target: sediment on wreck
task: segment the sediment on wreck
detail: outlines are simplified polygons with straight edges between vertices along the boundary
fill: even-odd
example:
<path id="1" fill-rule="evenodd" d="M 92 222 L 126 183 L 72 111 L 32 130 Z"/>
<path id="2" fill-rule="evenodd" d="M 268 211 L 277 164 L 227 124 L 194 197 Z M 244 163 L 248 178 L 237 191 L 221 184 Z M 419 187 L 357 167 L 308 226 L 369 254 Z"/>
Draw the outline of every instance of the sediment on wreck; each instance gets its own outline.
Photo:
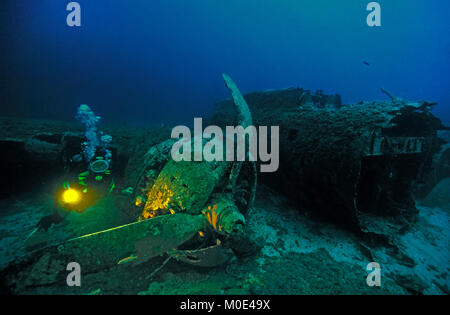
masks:
<path id="1" fill-rule="evenodd" d="M 251 109 L 255 126 L 280 126 L 280 166 L 278 172 L 261 174 L 261 179 L 266 183 L 295 201 L 300 208 L 347 224 L 363 231 L 386 235 L 403 231 L 415 221 L 417 211 L 413 194 L 418 184 L 432 168 L 433 155 L 439 151 L 442 143 L 437 134 L 437 130 L 445 129 L 440 120 L 429 112 L 433 104 L 428 102 L 408 102 L 398 99 L 386 101 L 362 102 L 356 104 L 342 105 L 338 96 L 328 96 L 319 91 L 314 94 L 301 88 L 252 93 L 244 96 Z M 230 125 L 236 115 L 233 110 L 231 100 L 226 100 L 216 104 L 209 123 L 221 126 Z"/>

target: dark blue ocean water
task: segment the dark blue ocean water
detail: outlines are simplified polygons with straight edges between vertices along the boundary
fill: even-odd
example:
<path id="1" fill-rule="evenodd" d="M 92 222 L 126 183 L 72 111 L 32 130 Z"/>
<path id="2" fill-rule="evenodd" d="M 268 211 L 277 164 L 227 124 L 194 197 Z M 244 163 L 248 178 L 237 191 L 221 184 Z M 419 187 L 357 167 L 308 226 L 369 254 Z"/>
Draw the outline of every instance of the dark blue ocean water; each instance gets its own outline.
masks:
<path id="1" fill-rule="evenodd" d="M 313 90 L 320 89 L 327 93 L 341 93 L 345 102 L 386 98 L 378 89 L 383 86 L 397 96 L 409 99 L 427 99 L 441 103 L 434 112 L 450 125 L 450 49 L 449 26 L 450 0 L 379 0 L 382 10 L 382 27 L 369 28 L 366 23 L 368 0 L 79 0 L 82 10 L 82 26 L 70 28 L 66 24 L 68 0 L 2 0 L 0 4 L 0 33 L 1 39 L 0 86 L 1 114 L 56 119 L 72 120 L 79 104 L 87 103 L 108 122 L 136 124 L 191 123 L 194 116 L 203 117 L 211 110 L 214 103 L 229 96 L 220 77 L 222 72 L 230 74 L 243 92 L 297 86 Z"/>

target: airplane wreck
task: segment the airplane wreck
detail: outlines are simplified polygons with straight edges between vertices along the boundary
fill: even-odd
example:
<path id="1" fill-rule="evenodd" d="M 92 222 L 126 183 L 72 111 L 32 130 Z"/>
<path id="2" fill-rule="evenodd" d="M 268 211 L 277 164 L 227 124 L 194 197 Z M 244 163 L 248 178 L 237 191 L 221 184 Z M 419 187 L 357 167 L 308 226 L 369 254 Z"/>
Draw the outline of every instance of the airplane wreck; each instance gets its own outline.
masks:
<path id="1" fill-rule="evenodd" d="M 325 95 L 321 90 L 315 93 L 297 88 L 281 90 L 251 93 L 245 96 L 256 125 L 274 125 L 280 127 L 280 168 L 275 174 L 261 174 L 261 181 L 295 201 L 301 211 L 340 222 L 357 230 L 389 238 L 406 229 L 414 222 L 417 212 L 415 205 L 415 195 L 425 195 L 433 186 L 427 179 L 437 165 L 432 160 L 440 150 L 444 142 L 438 135 L 438 130 L 449 130 L 430 111 L 435 104 L 427 101 L 411 102 L 393 97 L 386 101 L 361 102 L 356 104 L 342 105 L 340 95 Z M 210 123 L 225 126 L 235 114 L 228 99 L 215 105 Z"/>
<path id="2" fill-rule="evenodd" d="M 50 244 L 19 258 L 1 272 L 6 292 L 22 292 L 33 286 L 47 286 L 58 281 L 64 281 L 65 265 L 68 261 L 76 261 L 83 265 L 85 272 L 93 273 L 109 268 L 136 266 L 156 260 L 155 274 L 170 260 L 201 267 L 216 267 L 226 264 L 232 257 L 244 255 L 258 248 L 257 244 L 246 236 L 246 215 L 254 201 L 257 184 L 262 183 L 272 187 L 294 201 L 300 211 L 318 218 L 336 221 L 374 240 L 391 240 L 414 224 L 418 211 L 415 206 L 415 195 L 429 191 L 432 185 L 427 179 L 437 165 L 447 165 L 441 161 L 436 164 L 436 156 L 449 157 L 442 150 L 444 142 L 438 135 L 438 131 L 448 129 L 430 111 L 435 104 L 426 101 L 410 102 L 396 98 L 386 101 L 363 102 L 343 106 L 339 95 L 326 95 L 320 91 L 314 93 L 298 88 L 253 93 L 242 96 L 231 78 L 224 75 L 225 82 L 234 98 L 217 103 L 208 123 L 223 127 L 230 125 L 279 126 L 279 170 L 273 173 L 263 173 L 257 178 L 258 161 L 230 162 L 225 161 L 175 162 L 170 159 L 170 149 L 175 141 L 167 134 L 155 136 L 150 142 L 147 134 L 136 136 L 136 142 L 111 132 L 120 142 L 111 147 L 121 179 L 123 194 L 116 196 L 121 213 L 107 213 L 112 217 L 121 217 L 121 224 L 101 229 L 94 229 L 56 244 Z M 77 152 L 81 137 L 61 131 L 45 132 L 41 130 L 21 137 L 0 139 L 0 145 L 13 152 L 27 153 L 29 163 L 51 168 L 60 159 L 70 155 L 67 151 Z"/>

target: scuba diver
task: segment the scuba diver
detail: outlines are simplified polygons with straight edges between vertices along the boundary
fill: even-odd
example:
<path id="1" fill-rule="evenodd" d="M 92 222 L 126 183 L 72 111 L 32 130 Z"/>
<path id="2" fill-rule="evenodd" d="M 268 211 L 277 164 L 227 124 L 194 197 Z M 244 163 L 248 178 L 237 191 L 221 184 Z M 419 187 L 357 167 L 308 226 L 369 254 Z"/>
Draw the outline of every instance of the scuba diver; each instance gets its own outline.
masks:
<path id="1" fill-rule="evenodd" d="M 111 174 L 112 154 L 108 147 L 113 138 L 100 132 L 98 137 L 95 125 L 100 118 L 94 115 L 87 105 L 81 105 L 77 116 L 86 126 L 85 140 L 81 145 L 81 152 L 76 154 L 63 152 L 63 161 L 65 172 L 64 181 L 55 192 L 54 196 L 52 213 L 42 218 L 37 224 L 35 228 L 26 239 L 26 247 L 33 247 L 38 243 L 47 242 L 48 235 L 48 231 L 53 225 L 57 225 L 64 221 L 64 220 L 70 212 L 83 213 L 101 199 L 106 197 L 113 192 L 115 188 L 115 184 Z M 68 155 L 73 155 L 69 158 L 64 157 Z"/>
<path id="2" fill-rule="evenodd" d="M 38 224 L 41 229 L 47 230 L 53 224 L 57 224 L 63 221 L 67 214 L 73 211 L 78 213 L 82 213 L 95 204 L 99 200 L 105 197 L 114 191 L 115 185 L 114 181 L 111 176 L 111 172 L 109 168 L 109 163 L 101 156 L 97 156 L 93 162 L 89 163 L 88 169 L 78 174 L 76 180 L 66 180 L 57 191 L 54 198 L 53 214 L 43 218 Z"/>

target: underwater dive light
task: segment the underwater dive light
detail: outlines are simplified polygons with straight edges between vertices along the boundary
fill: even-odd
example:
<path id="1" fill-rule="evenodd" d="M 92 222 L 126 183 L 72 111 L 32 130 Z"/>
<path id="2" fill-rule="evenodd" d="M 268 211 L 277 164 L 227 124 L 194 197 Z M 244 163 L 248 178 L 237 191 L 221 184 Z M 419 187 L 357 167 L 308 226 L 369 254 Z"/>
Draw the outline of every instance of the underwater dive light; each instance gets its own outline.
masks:
<path id="1" fill-rule="evenodd" d="M 78 202 L 81 198 L 80 194 L 77 190 L 70 188 L 66 190 L 65 190 L 62 196 L 64 203 L 70 204 L 74 204 Z"/>

